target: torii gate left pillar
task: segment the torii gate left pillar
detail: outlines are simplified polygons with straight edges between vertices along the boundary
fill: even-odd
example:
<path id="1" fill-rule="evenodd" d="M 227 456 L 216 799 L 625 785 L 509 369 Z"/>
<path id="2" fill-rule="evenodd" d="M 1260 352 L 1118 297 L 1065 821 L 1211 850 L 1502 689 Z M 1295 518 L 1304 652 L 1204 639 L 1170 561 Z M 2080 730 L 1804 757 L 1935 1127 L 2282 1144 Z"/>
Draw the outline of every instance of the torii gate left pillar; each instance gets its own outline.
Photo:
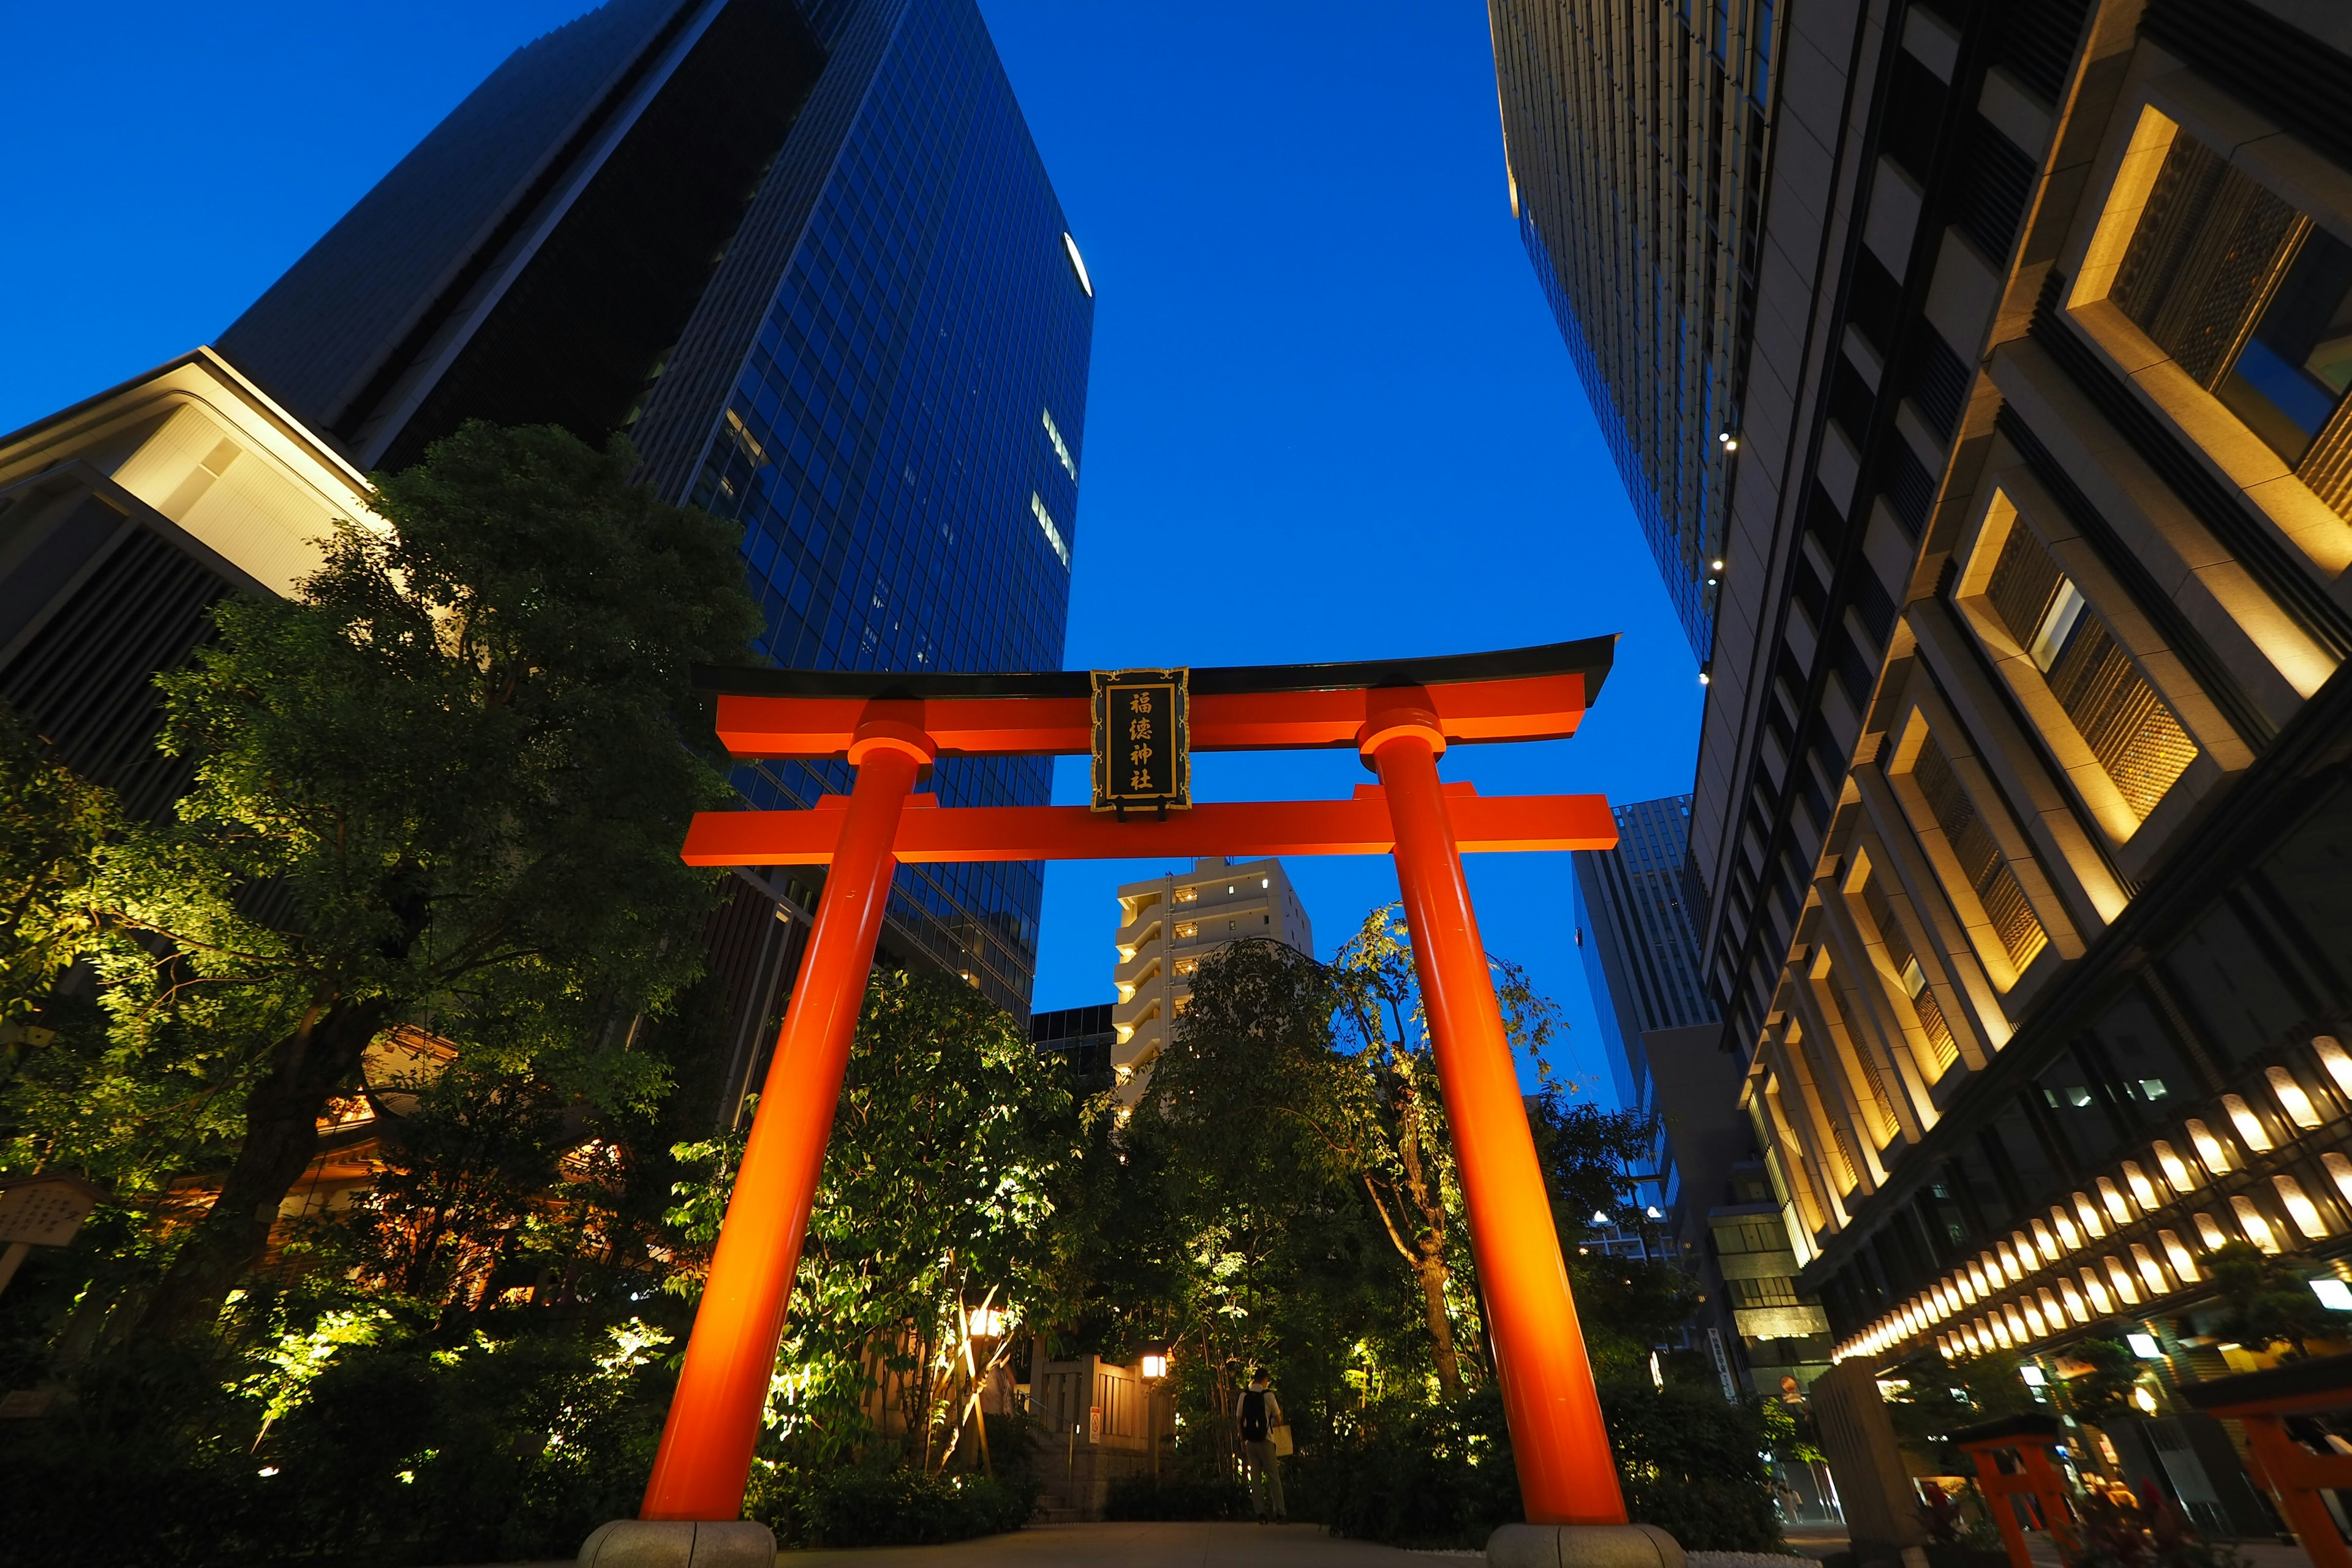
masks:
<path id="1" fill-rule="evenodd" d="M 857 769 L 853 792 L 804 812 L 704 814 L 691 830 L 685 856 L 694 864 L 829 864 L 814 930 L 746 1146 L 640 1516 L 644 1521 L 697 1521 L 681 1557 L 634 1534 L 655 1525 L 615 1523 L 592 1537 L 582 1560 L 643 1552 L 698 1567 L 733 1561 L 739 1516 L 798 1260 L 896 865 L 900 861 L 1384 852 L 1393 854 L 1458 1160 L 1528 1519 L 1538 1526 L 1617 1526 L 1601 1555 L 1680 1558 L 1664 1531 L 1625 1525 L 1626 1515 L 1555 1229 L 1460 858 L 1462 850 L 1604 848 L 1616 843 L 1614 823 L 1601 796 L 1485 797 L 1439 782 L 1437 761 L 1452 742 L 1549 739 L 1571 733 L 1608 666 L 1609 639 L 1426 662 L 1407 673 L 1341 666 L 1193 672 L 1193 750 L 1352 745 L 1381 780 L 1347 801 L 1203 805 L 1165 819 L 1116 821 L 1078 807 L 944 808 L 914 792 L 923 771 L 941 754 L 1085 752 L 1092 743 L 1087 704 L 1066 676 L 852 676 L 830 672 L 725 672 L 773 691 L 721 690 L 719 732 L 737 756 L 840 757 Z M 1523 1544 L 1562 1561 L 1550 1530 Z"/>

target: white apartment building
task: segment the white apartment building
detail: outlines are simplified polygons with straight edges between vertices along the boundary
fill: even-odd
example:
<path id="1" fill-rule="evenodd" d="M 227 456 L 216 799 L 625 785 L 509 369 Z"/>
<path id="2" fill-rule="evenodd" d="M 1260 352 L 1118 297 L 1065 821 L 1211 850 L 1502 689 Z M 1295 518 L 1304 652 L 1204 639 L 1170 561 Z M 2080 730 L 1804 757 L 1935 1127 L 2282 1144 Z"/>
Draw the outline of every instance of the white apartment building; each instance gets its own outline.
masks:
<path id="1" fill-rule="evenodd" d="M 1315 950 L 1310 923 L 1277 858 L 1240 861 L 1213 856 L 1195 860 L 1190 870 L 1121 887 L 1115 1005 L 1111 1015 L 1118 1037 L 1111 1056 L 1121 1101 L 1130 1106 L 1139 1098 L 1147 1073 L 1190 1000 L 1192 978 L 1202 960 L 1230 942 L 1252 937 L 1270 938 L 1310 955 Z"/>

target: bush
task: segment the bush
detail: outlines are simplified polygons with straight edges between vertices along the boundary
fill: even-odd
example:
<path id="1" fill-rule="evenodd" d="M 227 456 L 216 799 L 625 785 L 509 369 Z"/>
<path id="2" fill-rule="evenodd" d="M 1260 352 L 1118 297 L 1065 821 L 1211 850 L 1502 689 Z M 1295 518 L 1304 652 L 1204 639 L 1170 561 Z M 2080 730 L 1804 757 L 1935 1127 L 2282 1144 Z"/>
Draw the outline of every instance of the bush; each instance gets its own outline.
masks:
<path id="1" fill-rule="evenodd" d="M 1496 1527 L 1525 1518 L 1498 1390 L 1489 1384 L 1450 1404 L 1374 1410 L 1358 1428 L 1297 1466 L 1293 1514 L 1322 1520 L 1335 1533 L 1411 1547 L 1480 1547 Z M 1760 1416 L 1753 1406 L 1728 1405 L 1711 1390 L 1671 1384 L 1662 1391 L 1644 1384 L 1604 1385 L 1601 1395 L 1631 1519 L 1661 1526 L 1690 1551 L 1785 1551 L 1769 1476 L 1759 1454 L 1767 1446 Z"/>
<path id="2" fill-rule="evenodd" d="M 550 1323 L 544 1331 L 437 1352 L 420 1342 L 346 1346 L 308 1383 L 302 1399 L 263 1430 L 264 1402 L 235 1393 L 230 1380 L 252 1370 L 251 1359 L 154 1341 L 83 1370 L 73 1397 L 41 1419 L 0 1424 L 0 1469 L 9 1477 L 7 1528 L 0 1532 L 0 1568 L 73 1561 L 99 1568 L 206 1568 L 325 1561 L 347 1567 L 551 1557 L 570 1553 L 601 1522 L 635 1515 L 669 1393 L 669 1374 L 648 1358 Z"/>
<path id="3" fill-rule="evenodd" d="M 1336 1436 L 1323 1452 L 1300 1457 L 1286 1477 L 1293 1517 L 1318 1519 L 1337 1534 L 1409 1547 L 1480 1547 L 1496 1525 L 1524 1517 L 1498 1392 L 1487 1385 L 1457 1401 L 1435 1405 L 1392 1405 L 1370 1410 L 1355 1430 Z"/>
<path id="4" fill-rule="evenodd" d="M 1032 1481 L 971 1475 L 941 1476 L 907 1468 L 862 1466 L 803 1473 L 778 1468 L 755 1477 L 745 1513 L 769 1524 L 783 1545 L 853 1547 L 945 1542 L 1020 1529 L 1034 1512 L 1038 1489 Z"/>
<path id="5" fill-rule="evenodd" d="M 1114 1521 L 1189 1521 L 1248 1519 L 1253 1512 L 1247 1489 L 1242 1482 L 1228 1479 L 1162 1478 L 1141 1474 L 1116 1479 L 1109 1484 L 1105 1518 Z"/>
<path id="6" fill-rule="evenodd" d="M 206 1563 L 263 1544 L 265 1481 L 247 1452 L 256 1424 L 221 1387 L 209 1359 L 175 1346 L 142 1344 L 95 1369 L 44 1417 L 0 1423 L 0 1471 L 7 1475 L 6 1524 L 0 1531 L 0 1563 L 9 1568 L 41 1568 L 69 1562 L 102 1568 L 142 1563 L 162 1568 Z"/>
<path id="7" fill-rule="evenodd" d="M 1662 1389 L 1640 1384 L 1604 1387 L 1601 1399 L 1631 1519 L 1666 1528 L 1689 1551 L 1779 1552 L 1785 1549 L 1769 1472 L 1760 1455 L 1769 1447 L 1761 1418 L 1753 1405 L 1731 1405 L 1709 1389 L 1670 1384 Z"/>

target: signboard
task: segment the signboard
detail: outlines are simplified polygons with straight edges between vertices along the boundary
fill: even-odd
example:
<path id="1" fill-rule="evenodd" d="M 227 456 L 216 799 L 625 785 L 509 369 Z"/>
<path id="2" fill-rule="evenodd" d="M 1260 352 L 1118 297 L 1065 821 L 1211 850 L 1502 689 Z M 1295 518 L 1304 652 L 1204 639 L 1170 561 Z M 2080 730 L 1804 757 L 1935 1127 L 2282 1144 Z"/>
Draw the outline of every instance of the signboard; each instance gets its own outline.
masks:
<path id="1" fill-rule="evenodd" d="M 1188 669 L 1093 671 L 1093 811 L 1126 813 L 1129 809 L 1179 810 L 1191 808 L 1187 700 Z"/>
<path id="2" fill-rule="evenodd" d="M 0 1243 L 60 1247 L 69 1244 L 100 1195 L 98 1189 L 76 1178 L 62 1176 L 33 1177 L 0 1190 Z"/>

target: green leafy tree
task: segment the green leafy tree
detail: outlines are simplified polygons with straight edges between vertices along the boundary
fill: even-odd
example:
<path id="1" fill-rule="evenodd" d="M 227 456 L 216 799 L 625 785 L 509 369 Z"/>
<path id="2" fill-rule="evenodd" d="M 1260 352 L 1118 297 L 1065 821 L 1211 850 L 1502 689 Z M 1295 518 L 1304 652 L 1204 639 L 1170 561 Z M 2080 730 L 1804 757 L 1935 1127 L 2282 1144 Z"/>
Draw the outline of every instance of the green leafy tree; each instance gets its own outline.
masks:
<path id="1" fill-rule="evenodd" d="M 1949 1443 L 1949 1434 L 1976 1424 L 2034 1409 L 2033 1400 L 2021 1375 L 2018 1357 L 1996 1350 L 1978 1356 L 1958 1356 L 1948 1362 L 1933 1353 L 1916 1356 L 1885 1374 L 1885 1382 L 1902 1386 L 1886 1400 L 1891 1424 L 1903 1444 L 1934 1458 L 1945 1473 L 1965 1473 L 1965 1458 Z"/>
<path id="2" fill-rule="evenodd" d="M 1654 1122 L 1639 1112 L 1602 1108 L 1571 1097 L 1555 1079 L 1529 1100 L 1530 1123 L 1590 1354 L 1601 1376 L 1645 1377 L 1651 1349 L 1670 1342 L 1694 1313 L 1701 1298 L 1696 1279 L 1673 1260 L 1653 1257 L 1627 1258 L 1590 1251 L 1583 1245 L 1598 1217 L 1636 1232 L 1647 1231 L 1644 1218 L 1632 1201 L 1639 1175 L 1655 1160 Z"/>
<path id="3" fill-rule="evenodd" d="M 98 912 L 93 889 L 100 851 L 116 816 L 110 795 L 51 760 L 16 714 L 0 709 L 0 1038 L 22 1038 L 27 1024 L 48 999 L 61 973 L 89 946 L 98 929 Z"/>
<path id="4" fill-rule="evenodd" d="M 798 1470 L 873 1456 L 878 1437 L 922 1468 L 938 1468 L 961 1447 L 976 1387 L 1034 1303 L 1048 1298 L 1049 1227 L 1078 1151 L 1078 1120 L 1059 1068 L 1042 1058 L 1010 1016 L 962 984 L 885 971 L 876 973 L 866 996 L 800 1266 L 772 1410 L 768 1459 Z M 671 1219 L 686 1237 L 688 1265 L 675 1287 L 690 1295 L 699 1289 L 696 1266 L 715 1242 L 740 1141 L 728 1138 L 678 1150 L 708 1175 L 678 1184 Z M 971 1315 L 982 1309 L 1004 1314 L 1000 1334 L 975 1339 Z"/>
<path id="5" fill-rule="evenodd" d="M 2235 1241 L 2213 1251 L 2206 1263 L 2227 1312 L 2219 1327 L 2223 1335 L 2261 1350 L 2283 1342 L 2291 1347 L 2291 1360 L 2307 1355 L 2306 1341 L 2326 1331 L 2328 1316 L 2299 1273 L 2247 1242 Z"/>
<path id="6" fill-rule="evenodd" d="M 231 599 L 215 612 L 220 637 L 186 669 L 165 677 L 166 750 L 194 760 L 195 782 L 173 823 L 126 830 L 100 882 L 113 936 L 101 959 L 121 1070 L 194 1079 L 188 1092 L 242 1121 L 215 1202 L 188 1229 L 152 1300 L 148 1321 L 170 1332 L 208 1330 L 228 1292 L 260 1256 L 281 1202 L 314 1155 L 320 1111 L 352 1089 L 368 1043 L 394 1024 L 415 1024 L 456 1041 L 482 1068 L 536 1066 L 561 1092 L 609 1105 L 649 1102 L 664 1087 L 661 1059 L 629 1048 L 633 1016 L 660 1011 L 698 970 L 697 927 L 713 879 L 679 864 L 676 849 L 689 813 L 724 799 L 715 760 L 693 751 L 692 662 L 737 658 L 758 621 L 740 581 L 734 526 L 657 501 L 629 479 L 635 457 L 619 439 L 600 453 L 555 427 L 499 430 L 475 424 L 436 446 L 418 468 L 378 480 L 374 506 L 390 529 L 339 522 L 321 565 L 291 599 Z"/>
<path id="7" fill-rule="evenodd" d="M 1348 1157 L 1390 1242 L 1412 1274 L 1421 1297 L 1441 1394 L 1453 1399 L 1465 1391 L 1453 1323 L 1451 1258 L 1467 1242 L 1433 1051 L 1420 1006 L 1409 931 L 1398 905 L 1374 909 L 1336 957 L 1339 1014 L 1355 1027 L 1342 1072 L 1357 1111 L 1346 1146 Z M 1534 1015 L 1548 1026 L 1549 1016 L 1523 1004 L 1512 1016 Z"/>
<path id="8" fill-rule="evenodd" d="M 1230 1365 L 1264 1361 L 1289 1382 L 1286 1407 L 1339 1418 L 1395 1395 L 1455 1398 L 1485 1373 L 1476 1286 L 1453 1148 L 1405 927 L 1395 906 L 1373 910 L 1329 966 L 1272 942 L 1233 943 L 1202 963 L 1187 1008 L 1118 1150 L 1119 1223 L 1100 1226 L 1101 1252 L 1125 1249 L 1129 1266 L 1107 1274 L 1159 1290 L 1160 1320 L 1128 1335 L 1191 1341 L 1184 1397 L 1213 1423 L 1230 1402 Z M 1581 1235 L 1581 1214 L 1621 1207 L 1650 1144 L 1641 1120 L 1569 1104 L 1569 1087 L 1541 1068 L 1548 1087 L 1534 1107 L 1538 1140 L 1567 1240 Z M 1687 1315 L 1696 1297 L 1688 1277 L 1668 1266 L 1607 1258 L 1607 1271 L 1577 1280 L 1596 1345 L 1631 1367 Z M 1555 1009 L 1514 965 L 1495 963 L 1496 992 L 1514 1047 L 1539 1063 L 1560 1026 Z"/>
<path id="9" fill-rule="evenodd" d="M 506 1262 L 528 1248 L 534 1230 L 562 1226 L 565 1193 L 559 1165 L 569 1146 L 583 1143 L 576 1133 L 567 1140 L 562 1107 L 538 1080 L 458 1063 L 420 1089 L 412 1112 L 379 1121 L 387 1133 L 383 1170 L 344 1214 L 330 1218 L 315 1246 L 352 1283 L 412 1305 L 427 1321 L 481 1303 Z"/>
<path id="10" fill-rule="evenodd" d="M 1377 1100 L 1370 1079 L 1334 1047 L 1333 1016 L 1341 1001 L 1332 971 L 1281 943 L 1255 941 L 1233 943 L 1207 958 L 1193 976 L 1191 999 L 1124 1132 L 1109 1140 L 1111 1223 L 1092 1225 L 1093 1238 L 1118 1261 L 1086 1272 L 1153 1292 L 1095 1326 L 1098 1345 L 1160 1338 L 1182 1344 L 1180 1396 L 1194 1413 L 1194 1429 L 1218 1447 L 1230 1443 L 1225 1427 L 1243 1367 L 1273 1365 L 1294 1418 L 1314 1419 L 1328 1393 L 1341 1383 L 1349 1346 L 1395 1335 L 1399 1277 L 1377 1262 L 1387 1243 L 1379 1237 L 1364 1176 L 1379 1141 Z"/>
<path id="11" fill-rule="evenodd" d="M 2061 1379 L 2058 1386 L 2068 1411 L 2081 1422 L 2099 1426 L 2131 1413 L 2131 1396 L 2140 1370 L 2138 1360 L 2123 1342 L 2095 1337 L 2076 1341 L 2062 1353 L 2084 1368 Z"/>
<path id="12" fill-rule="evenodd" d="M 1588 1233 L 1596 1214 L 1631 1228 L 1638 1227 L 1641 1217 L 1631 1203 L 1638 1174 L 1654 1160 L 1654 1127 L 1650 1120 L 1634 1111 L 1606 1110 L 1588 1100 L 1573 1100 L 1558 1081 L 1548 1082 L 1529 1102 L 1530 1127 L 1559 1229 L 1564 1240 L 1572 1244 Z"/>

